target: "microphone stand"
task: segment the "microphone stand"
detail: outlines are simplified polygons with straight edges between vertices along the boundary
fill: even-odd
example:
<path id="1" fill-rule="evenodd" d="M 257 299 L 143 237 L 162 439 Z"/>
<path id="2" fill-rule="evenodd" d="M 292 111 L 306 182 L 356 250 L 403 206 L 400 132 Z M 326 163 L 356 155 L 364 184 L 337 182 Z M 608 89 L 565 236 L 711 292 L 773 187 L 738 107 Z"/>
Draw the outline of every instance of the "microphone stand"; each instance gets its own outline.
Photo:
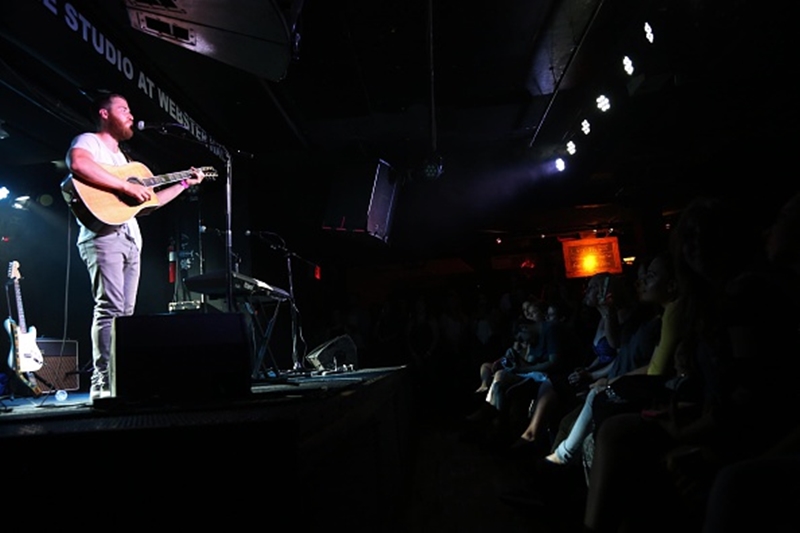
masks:
<path id="1" fill-rule="evenodd" d="M 234 312 L 233 289 L 233 260 L 232 237 L 232 158 L 227 148 L 223 147 L 226 158 L 226 227 L 225 231 L 226 261 L 226 296 L 228 304 L 228 312 Z"/>
<path id="2" fill-rule="evenodd" d="M 284 240 L 278 235 L 274 233 L 265 231 L 252 232 L 268 244 L 270 248 L 283 254 L 285 258 L 286 262 L 288 281 L 288 289 L 290 309 L 292 344 L 292 356 L 293 366 L 292 371 L 299 372 L 303 371 L 303 365 L 297 349 L 298 339 L 298 317 L 299 313 L 296 304 L 293 280 L 293 272 L 292 259 L 296 258 L 310 264 L 311 263 L 287 248 Z M 278 244 L 270 241 L 266 236 L 271 236 L 278 240 Z"/>

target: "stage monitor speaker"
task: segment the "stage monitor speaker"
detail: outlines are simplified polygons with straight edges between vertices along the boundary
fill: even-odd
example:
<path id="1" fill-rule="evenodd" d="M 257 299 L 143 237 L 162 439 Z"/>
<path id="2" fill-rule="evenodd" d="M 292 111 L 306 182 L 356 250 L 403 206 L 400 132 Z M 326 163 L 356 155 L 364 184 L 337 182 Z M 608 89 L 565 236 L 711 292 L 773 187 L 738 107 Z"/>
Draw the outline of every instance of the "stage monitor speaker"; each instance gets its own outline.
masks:
<path id="1" fill-rule="evenodd" d="M 209 400 L 243 398 L 250 394 L 250 377 L 251 355 L 244 315 L 239 313 L 221 313 L 217 314 L 172 314 L 138 315 L 116 318 L 113 323 L 110 374 L 111 396 L 117 400 L 137 402 L 156 402 L 164 400 L 175 403 L 201 403 Z"/>
<path id="2" fill-rule="evenodd" d="M 358 368 L 357 353 L 357 348 L 354 342 L 350 336 L 345 334 L 334 338 L 322 344 L 309 353 L 306 358 L 317 371 L 327 371 L 338 370 L 343 368 L 352 369 Z"/>
<path id="3" fill-rule="evenodd" d="M 35 372 L 39 388 L 44 392 L 48 392 L 56 390 L 75 391 L 80 389 L 78 351 L 78 342 L 74 340 L 65 340 L 50 338 L 37 338 L 36 343 L 43 355 L 43 367 Z"/>
<path id="4" fill-rule="evenodd" d="M 398 179 L 390 165 L 379 159 L 377 163 L 351 164 L 345 169 L 331 187 L 329 201 L 323 223 L 323 229 L 328 230 L 366 234 L 385 242 L 388 240 L 392 222 L 398 185 Z"/>

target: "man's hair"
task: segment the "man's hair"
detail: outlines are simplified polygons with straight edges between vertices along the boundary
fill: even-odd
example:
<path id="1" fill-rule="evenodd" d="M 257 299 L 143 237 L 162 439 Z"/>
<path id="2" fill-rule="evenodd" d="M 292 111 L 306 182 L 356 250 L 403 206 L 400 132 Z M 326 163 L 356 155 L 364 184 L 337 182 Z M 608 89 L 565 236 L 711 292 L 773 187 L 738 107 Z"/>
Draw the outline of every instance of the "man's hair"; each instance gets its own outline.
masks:
<path id="1" fill-rule="evenodd" d="M 90 112 L 91 110 L 91 116 L 96 126 L 99 127 L 101 122 L 99 115 L 99 111 L 102 109 L 110 109 L 111 103 L 114 98 L 126 98 L 118 93 L 108 92 L 104 92 L 99 94 L 91 103 Z"/>

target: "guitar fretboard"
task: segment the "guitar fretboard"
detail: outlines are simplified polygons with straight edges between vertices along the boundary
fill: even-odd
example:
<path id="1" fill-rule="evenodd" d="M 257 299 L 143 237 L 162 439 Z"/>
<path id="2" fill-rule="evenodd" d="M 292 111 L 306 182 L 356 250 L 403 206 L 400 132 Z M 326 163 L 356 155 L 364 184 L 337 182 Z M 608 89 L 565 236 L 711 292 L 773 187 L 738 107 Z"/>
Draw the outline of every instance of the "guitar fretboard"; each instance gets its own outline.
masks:
<path id="1" fill-rule="evenodd" d="M 188 170 L 159 175 L 146 178 L 138 178 L 146 187 L 155 187 L 180 181 L 192 177 L 192 171 Z"/>
<path id="2" fill-rule="evenodd" d="M 24 308 L 23 307 L 21 291 L 19 284 L 19 281 L 15 278 L 14 283 L 15 294 L 18 316 L 18 327 L 21 333 L 26 333 L 27 331 L 25 320 Z"/>

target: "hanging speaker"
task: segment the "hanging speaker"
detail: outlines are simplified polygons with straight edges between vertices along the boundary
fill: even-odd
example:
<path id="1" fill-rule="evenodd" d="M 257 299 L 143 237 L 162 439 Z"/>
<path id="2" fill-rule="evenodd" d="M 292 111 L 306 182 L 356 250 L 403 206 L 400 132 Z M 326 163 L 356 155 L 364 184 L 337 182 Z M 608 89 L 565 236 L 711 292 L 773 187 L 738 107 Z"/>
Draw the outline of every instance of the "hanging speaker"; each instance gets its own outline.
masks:
<path id="1" fill-rule="evenodd" d="M 234 7 L 229 2 L 219 1 L 172 0 L 168 2 L 155 2 L 151 0 L 126 0 L 126 6 L 132 28 L 153 37 L 246 71 L 272 81 L 279 81 L 283 79 L 291 59 L 295 20 L 299 15 L 301 3 L 293 1 L 286 11 L 273 0 L 239 0 Z"/>
<path id="2" fill-rule="evenodd" d="M 328 204 L 322 226 L 324 230 L 368 235 L 384 242 L 388 242 L 395 206 L 399 181 L 398 177 L 390 165 L 381 159 L 376 162 L 351 163 L 336 176 L 331 188 Z"/>
<path id="3" fill-rule="evenodd" d="M 203 402 L 209 400 L 247 397 L 250 393 L 250 368 L 251 356 L 244 315 L 237 313 L 213 314 L 165 314 L 119 317 L 114 320 L 112 334 L 112 349 L 109 371 L 111 394 L 117 400 L 141 402 L 164 401 L 186 403 Z"/>

